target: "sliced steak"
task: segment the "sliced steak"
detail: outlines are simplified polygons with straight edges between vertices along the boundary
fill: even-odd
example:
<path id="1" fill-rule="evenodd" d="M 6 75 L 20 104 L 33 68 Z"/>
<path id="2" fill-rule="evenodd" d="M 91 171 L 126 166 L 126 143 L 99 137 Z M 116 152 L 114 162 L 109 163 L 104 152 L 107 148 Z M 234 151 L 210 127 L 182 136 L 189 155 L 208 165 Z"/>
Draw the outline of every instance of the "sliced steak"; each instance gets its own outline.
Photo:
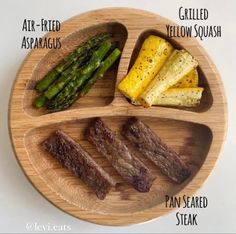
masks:
<path id="1" fill-rule="evenodd" d="M 43 143 L 44 148 L 56 159 L 62 164 L 62 166 L 66 168 L 72 172 L 78 177 L 94 191 L 99 199 L 103 200 L 106 196 L 112 186 L 115 186 L 116 182 L 104 171 L 80 145 L 80 144 L 76 142 L 63 132 L 61 130 L 57 130 L 47 139 Z"/>
<path id="2" fill-rule="evenodd" d="M 147 192 L 149 191 L 153 181 L 155 178 L 151 174 L 148 168 L 130 152 L 126 145 L 118 138 L 114 135 L 112 131 L 104 124 L 100 118 L 96 118 L 87 129 L 85 134 L 88 141 L 92 143 L 101 154 L 105 156 L 112 165 L 120 175 L 138 191 L 141 192 Z"/>
<path id="3" fill-rule="evenodd" d="M 164 143 L 162 141 L 149 127 L 142 122 L 136 118 L 130 118 L 123 127 L 122 131 L 122 135 L 128 139 L 132 144 L 136 148 L 145 156 L 150 160 L 160 169 L 162 173 L 166 175 L 175 182 L 181 183 L 189 177 L 191 173 L 184 162 L 177 153 L 172 150 Z"/>

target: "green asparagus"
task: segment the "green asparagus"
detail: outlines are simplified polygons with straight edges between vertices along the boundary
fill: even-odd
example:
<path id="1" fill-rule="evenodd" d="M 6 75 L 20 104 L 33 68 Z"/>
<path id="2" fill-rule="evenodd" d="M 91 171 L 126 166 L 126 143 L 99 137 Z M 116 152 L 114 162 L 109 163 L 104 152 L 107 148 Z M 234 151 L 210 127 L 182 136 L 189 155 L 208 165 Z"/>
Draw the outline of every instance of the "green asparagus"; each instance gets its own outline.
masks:
<path id="1" fill-rule="evenodd" d="M 58 94 L 68 82 L 75 77 L 81 68 L 77 70 L 75 69 L 77 68 L 76 64 L 74 64 L 74 68 L 69 68 L 61 74 L 63 75 L 51 85 L 50 86 L 47 91 L 42 94 L 35 99 L 34 105 L 36 108 L 40 108 L 44 106 L 48 100 L 52 99 L 53 97 Z"/>
<path id="2" fill-rule="evenodd" d="M 84 65 L 84 64 L 88 62 L 88 61 L 91 57 L 94 50 L 90 49 L 83 57 L 78 58 L 71 66 L 61 73 L 61 76 L 51 84 L 47 90 L 41 95 L 35 99 L 34 105 L 36 108 L 40 108 L 44 106 L 47 101 L 51 99 L 59 93 L 63 88 L 71 79 L 75 77 L 78 72 L 77 70 L 78 68 L 81 69 Z"/>
<path id="3" fill-rule="evenodd" d="M 106 41 L 102 43 L 102 44 L 99 48 L 99 49 L 94 52 L 86 67 L 80 72 L 76 78 L 71 80 L 55 98 L 51 100 L 51 101 L 48 106 L 48 109 L 52 111 L 57 110 L 59 105 L 60 106 L 66 105 L 67 101 L 68 101 L 75 95 L 78 90 L 84 83 L 93 73 L 100 65 L 102 60 L 107 53 L 110 49 L 112 45 L 110 41 Z"/>
<path id="4" fill-rule="evenodd" d="M 57 79 L 61 72 L 62 72 L 67 68 L 75 61 L 76 61 L 78 57 L 83 57 L 86 52 L 100 44 L 102 42 L 110 38 L 110 34 L 106 33 L 102 33 L 104 34 L 100 34 L 93 37 L 86 42 L 80 45 L 80 47 L 78 48 L 68 56 L 62 60 L 62 62 L 50 72 L 41 80 L 37 83 L 36 88 L 39 92 L 43 92 L 45 90 Z"/>
<path id="5" fill-rule="evenodd" d="M 114 63 L 119 57 L 121 53 L 121 52 L 118 48 L 114 49 L 112 53 L 102 62 L 100 66 L 95 73 L 81 89 L 81 91 L 79 92 L 74 93 L 67 102 L 63 103 L 64 104 L 59 105 L 50 111 L 60 111 L 64 109 L 66 109 L 70 106 L 79 98 L 87 94 L 89 90 L 90 90 L 97 80 L 102 78 L 106 72 Z"/>
<path id="6" fill-rule="evenodd" d="M 36 108 L 40 108 L 44 106 L 47 100 L 47 98 L 43 95 L 41 95 L 35 99 L 34 105 Z"/>
<path id="7" fill-rule="evenodd" d="M 78 72 L 78 68 L 80 68 L 81 63 L 80 61 L 76 61 L 72 66 L 66 69 L 58 79 L 58 80 L 55 81 L 55 84 L 53 84 L 50 86 L 49 86 L 48 90 L 46 90 L 44 94 L 49 100 L 51 99 L 59 93 L 63 88 L 71 79 L 75 77 Z M 91 50 L 88 54 L 89 59 L 90 58 L 92 54 Z"/>
<path id="8" fill-rule="evenodd" d="M 121 53 L 121 52 L 118 48 L 114 49 L 112 53 L 103 61 L 101 65 L 91 79 L 89 79 L 89 80 L 85 86 L 84 86 L 79 95 L 81 97 L 87 94 L 89 90 L 90 90 L 97 80 L 102 78 L 106 72 L 113 64 L 119 57 Z"/>

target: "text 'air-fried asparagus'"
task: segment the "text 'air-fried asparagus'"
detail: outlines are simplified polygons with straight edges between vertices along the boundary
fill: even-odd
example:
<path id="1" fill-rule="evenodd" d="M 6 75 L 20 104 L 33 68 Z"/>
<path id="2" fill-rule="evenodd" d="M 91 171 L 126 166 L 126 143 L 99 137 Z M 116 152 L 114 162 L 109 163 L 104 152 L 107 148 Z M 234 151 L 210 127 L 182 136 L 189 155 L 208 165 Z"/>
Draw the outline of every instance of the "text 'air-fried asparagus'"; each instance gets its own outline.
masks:
<path id="1" fill-rule="evenodd" d="M 108 160 L 121 176 L 137 190 L 140 192 L 148 192 L 152 185 L 153 180 L 155 179 L 151 174 L 148 168 L 130 152 L 126 145 L 122 141 L 116 137 L 110 129 L 104 124 L 100 118 L 96 118 L 88 128 L 85 134 L 90 143 L 92 143 L 101 154 L 105 156 Z"/>
<path id="2" fill-rule="evenodd" d="M 168 176 L 169 178 L 178 183 L 181 183 L 191 175 L 190 171 L 185 164 L 178 154 L 164 144 L 158 136 L 147 126 L 142 122 L 136 118 L 130 118 L 127 122 L 123 127 L 122 131 L 122 135 L 128 139 L 133 145 L 136 148 L 145 156 L 150 160 L 160 169 L 162 173 Z"/>
<path id="3" fill-rule="evenodd" d="M 57 130 L 46 140 L 43 143 L 44 148 L 56 159 L 66 168 L 72 172 L 78 177 L 94 191 L 99 199 L 104 199 L 112 186 L 115 186 L 116 182 L 100 167 L 82 147 L 72 139 L 63 132 L 61 130 Z"/>

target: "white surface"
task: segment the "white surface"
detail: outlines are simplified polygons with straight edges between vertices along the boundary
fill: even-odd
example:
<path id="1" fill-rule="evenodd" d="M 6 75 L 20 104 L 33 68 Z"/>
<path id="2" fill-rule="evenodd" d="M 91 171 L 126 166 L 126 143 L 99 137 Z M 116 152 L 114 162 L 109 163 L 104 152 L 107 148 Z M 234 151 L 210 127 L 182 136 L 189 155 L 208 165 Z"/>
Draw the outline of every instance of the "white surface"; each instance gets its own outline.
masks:
<path id="1" fill-rule="evenodd" d="M 40 225 L 70 225 L 71 232 L 88 233 L 132 233 L 183 232 L 236 232 L 236 188 L 235 184 L 236 158 L 236 119 L 235 102 L 236 98 L 235 63 L 236 48 L 235 44 L 236 32 L 235 26 L 236 16 L 236 1 L 205 1 L 201 0 L 191 1 L 125 0 L 70 0 L 57 1 L 39 0 L 35 1 L 27 0 L 3 0 L 0 6 L 0 27 L 1 31 L 0 44 L 0 111 L 1 115 L 0 130 L 0 152 L 1 157 L 0 168 L 0 232 L 17 232 L 25 233 L 27 223 L 36 223 Z M 29 51 L 20 49 L 22 37 L 21 27 L 24 18 L 39 20 L 40 18 L 65 20 L 76 14 L 98 8 L 109 7 L 111 6 L 125 6 L 149 10 L 180 23 L 178 16 L 178 10 L 179 6 L 190 7 L 206 7 L 209 11 L 209 19 L 206 24 L 222 25 L 222 38 L 214 39 L 206 39 L 200 42 L 209 54 L 216 65 L 222 77 L 228 99 L 229 119 L 229 126 L 227 138 L 224 149 L 215 169 L 203 187 L 198 191 L 197 196 L 207 196 L 209 203 L 207 209 L 188 210 L 189 213 L 198 213 L 198 227 L 176 226 L 175 211 L 170 214 L 148 223 L 126 227 L 108 227 L 96 225 L 71 217 L 56 208 L 37 192 L 27 180 L 16 160 L 11 146 L 8 131 L 8 104 L 11 88 L 18 68 Z M 183 22 L 187 25 L 192 22 Z M 35 35 L 41 35 L 44 33 L 37 33 Z"/>

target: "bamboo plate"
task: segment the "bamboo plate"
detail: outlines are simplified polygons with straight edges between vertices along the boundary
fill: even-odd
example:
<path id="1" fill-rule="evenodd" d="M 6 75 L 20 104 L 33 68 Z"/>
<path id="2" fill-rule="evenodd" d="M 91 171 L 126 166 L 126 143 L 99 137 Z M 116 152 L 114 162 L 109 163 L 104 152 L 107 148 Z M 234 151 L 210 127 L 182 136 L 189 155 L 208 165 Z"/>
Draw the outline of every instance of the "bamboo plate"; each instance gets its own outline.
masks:
<path id="1" fill-rule="evenodd" d="M 117 84 L 125 75 L 129 68 L 133 64 L 143 40 L 151 33 L 165 37 L 166 33 L 165 24 L 174 24 L 166 19 L 145 11 L 123 8 L 110 8 L 89 12 L 72 18 L 62 24 L 60 32 L 52 33 L 46 36 L 62 37 L 62 50 L 33 50 L 25 60 L 18 74 L 12 93 L 9 119 L 12 142 L 18 159 L 26 175 L 41 194 L 60 209 L 76 217 L 95 223 L 107 225 L 125 225 L 143 222 L 160 216 L 172 210 L 165 207 L 164 195 L 191 196 L 201 186 L 211 172 L 218 157 L 225 137 L 227 117 L 226 103 L 222 84 L 218 72 L 206 53 L 195 39 L 185 38 L 178 38 L 170 41 L 178 48 L 186 48 L 199 62 L 200 85 L 205 88 L 201 105 L 197 108 L 189 110 L 160 107 L 154 107 L 147 109 L 131 105 L 115 88 Z M 170 146 L 179 153 L 189 165 L 193 173 L 191 178 L 181 185 L 174 184 L 164 176 L 148 161 L 136 152 L 138 157 L 146 164 L 157 177 L 150 192 L 145 194 L 139 193 L 125 183 L 104 158 L 84 139 L 83 132 L 91 118 L 100 116 L 108 126 L 119 134 L 120 127 L 129 116 L 137 116 L 147 124 Z M 88 95 L 80 100 L 70 109 L 62 112 L 47 114 L 44 110 L 40 111 L 32 108 L 32 102 L 37 94 L 33 88 L 37 80 L 41 78 L 67 54 L 73 50 L 83 41 L 92 35 L 106 31 L 112 32 L 119 46 L 123 51 L 119 65 L 114 67 L 103 79 L 98 82 Z M 81 144 L 107 172 L 114 176 L 122 184 L 116 188 L 112 189 L 105 200 L 101 201 L 96 198 L 93 192 L 84 185 L 80 180 L 64 169 L 50 156 L 43 150 L 40 144 L 51 132 L 58 128 L 62 129 Z"/>

